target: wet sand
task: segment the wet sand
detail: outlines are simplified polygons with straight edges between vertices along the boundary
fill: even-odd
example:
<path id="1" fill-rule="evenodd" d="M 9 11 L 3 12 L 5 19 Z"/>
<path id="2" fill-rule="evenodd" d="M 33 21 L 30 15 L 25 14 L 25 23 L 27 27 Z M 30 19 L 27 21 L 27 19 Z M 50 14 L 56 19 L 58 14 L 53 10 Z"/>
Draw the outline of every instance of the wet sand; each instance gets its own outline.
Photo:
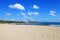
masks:
<path id="1" fill-rule="evenodd" d="M 60 27 L 56 27 L 46 26 L 38 26 L 26 25 L 18 25 L 6 24 L 0 24 L 0 40 L 60 40 Z"/>

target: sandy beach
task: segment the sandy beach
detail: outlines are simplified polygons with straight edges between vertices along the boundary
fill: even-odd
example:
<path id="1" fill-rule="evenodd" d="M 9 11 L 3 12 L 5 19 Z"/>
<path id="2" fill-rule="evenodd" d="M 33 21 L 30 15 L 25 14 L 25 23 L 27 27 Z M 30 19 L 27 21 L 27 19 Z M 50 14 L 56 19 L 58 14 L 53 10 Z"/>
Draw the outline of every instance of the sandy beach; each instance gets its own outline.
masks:
<path id="1" fill-rule="evenodd" d="M 60 27 L 56 27 L 44 26 L 38 26 L 26 25 L 18 25 L 6 24 L 0 24 L 0 40 L 60 40 Z"/>

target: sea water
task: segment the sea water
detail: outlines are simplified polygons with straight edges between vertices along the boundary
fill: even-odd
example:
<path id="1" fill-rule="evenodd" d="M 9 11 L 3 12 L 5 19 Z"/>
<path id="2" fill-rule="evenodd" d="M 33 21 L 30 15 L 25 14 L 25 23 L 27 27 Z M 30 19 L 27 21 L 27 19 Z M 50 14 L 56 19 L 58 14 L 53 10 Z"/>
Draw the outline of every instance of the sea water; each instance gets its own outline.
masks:
<path id="1" fill-rule="evenodd" d="M 43 25 L 55 26 L 59 26 L 60 28 L 60 22 L 41 22 L 38 24 L 36 25 L 42 25 L 45 26 Z"/>

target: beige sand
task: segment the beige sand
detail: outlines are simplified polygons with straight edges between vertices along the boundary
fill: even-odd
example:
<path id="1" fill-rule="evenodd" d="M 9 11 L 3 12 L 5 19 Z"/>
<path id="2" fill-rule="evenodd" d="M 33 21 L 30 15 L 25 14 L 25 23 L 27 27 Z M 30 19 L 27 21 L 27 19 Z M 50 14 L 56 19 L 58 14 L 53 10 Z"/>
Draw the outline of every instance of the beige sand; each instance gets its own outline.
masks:
<path id="1" fill-rule="evenodd" d="M 44 26 L 46 27 L 40 26 L 36 26 L 24 25 L 17 25 L 5 24 L 0 24 L 0 40 L 60 40 L 60 27 L 52 27 Z"/>

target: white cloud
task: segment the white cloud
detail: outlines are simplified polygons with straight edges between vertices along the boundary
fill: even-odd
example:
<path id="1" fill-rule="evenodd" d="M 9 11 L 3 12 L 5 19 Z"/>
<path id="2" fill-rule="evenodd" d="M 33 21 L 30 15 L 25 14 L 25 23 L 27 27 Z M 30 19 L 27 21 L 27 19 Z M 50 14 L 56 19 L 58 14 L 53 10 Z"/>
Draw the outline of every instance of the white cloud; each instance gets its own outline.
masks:
<path id="1" fill-rule="evenodd" d="M 25 16 L 27 15 L 23 12 L 20 13 L 24 16 Z"/>
<path id="2" fill-rule="evenodd" d="M 28 15 L 31 15 L 32 13 L 33 12 L 28 12 Z"/>
<path id="3" fill-rule="evenodd" d="M 13 15 L 10 13 L 6 13 L 7 16 Z"/>
<path id="4" fill-rule="evenodd" d="M 38 15 L 38 12 L 28 12 L 28 15 Z"/>
<path id="5" fill-rule="evenodd" d="M 25 10 L 24 6 L 20 4 L 17 3 L 13 5 L 9 5 L 10 8 L 13 8 L 21 10 Z"/>
<path id="6" fill-rule="evenodd" d="M 28 16 L 29 15 L 34 15 L 38 15 L 38 12 L 29 12 L 28 14 L 28 15 L 26 14 L 23 12 L 21 12 L 22 17 L 23 16 L 22 20 L 27 21 L 31 20 L 32 22 L 34 19 Z"/>
<path id="7" fill-rule="evenodd" d="M 33 21 L 35 20 L 31 17 L 29 17 L 29 21 Z"/>
<path id="8" fill-rule="evenodd" d="M 52 10 L 51 10 L 49 15 L 54 16 L 56 16 L 55 13 L 56 15 L 56 11 Z"/>
<path id="9" fill-rule="evenodd" d="M 39 9 L 39 6 L 35 5 L 33 5 L 34 10 L 35 9 Z"/>
<path id="10" fill-rule="evenodd" d="M 17 19 L 12 19 L 14 18 L 10 19 L 11 21 L 15 21 Z"/>
<path id="11" fill-rule="evenodd" d="M 22 17 L 23 16 L 22 20 L 24 21 L 28 21 L 28 16 L 23 12 L 21 12 Z"/>
<path id="12" fill-rule="evenodd" d="M 8 16 L 11 16 L 13 14 L 6 11 L 3 12 L 3 13 Z"/>

